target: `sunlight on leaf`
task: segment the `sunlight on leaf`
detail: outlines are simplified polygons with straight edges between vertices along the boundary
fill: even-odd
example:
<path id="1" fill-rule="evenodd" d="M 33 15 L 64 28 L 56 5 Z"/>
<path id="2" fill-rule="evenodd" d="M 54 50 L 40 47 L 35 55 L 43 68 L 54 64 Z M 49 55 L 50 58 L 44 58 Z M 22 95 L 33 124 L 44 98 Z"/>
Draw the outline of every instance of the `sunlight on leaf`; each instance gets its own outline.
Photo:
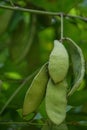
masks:
<path id="1" fill-rule="evenodd" d="M 4 90 L 6 90 L 10 87 L 9 83 L 5 82 L 4 81 L 2 85 Z"/>
<path id="2" fill-rule="evenodd" d="M 16 72 L 9 72 L 5 73 L 5 77 L 6 75 L 8 78 L 15 79 L 21 79 L 22 78 L 21 75 Z"/>

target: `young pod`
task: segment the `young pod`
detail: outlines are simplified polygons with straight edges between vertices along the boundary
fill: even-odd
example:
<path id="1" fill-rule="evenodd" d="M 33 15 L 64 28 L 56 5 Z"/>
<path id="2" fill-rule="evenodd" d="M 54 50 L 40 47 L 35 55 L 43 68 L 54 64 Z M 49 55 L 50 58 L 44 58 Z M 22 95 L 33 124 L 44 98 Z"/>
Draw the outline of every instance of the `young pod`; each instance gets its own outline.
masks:
<path id="1" fill-rule="evenodd" d="M 45 101 L 46 107 L 46 111 L 49 118 L 53 123 L 57 125 L 61 124 L 64 120 L 66 116 L 66 112 L 67 100 L 67 96 L 66 98 L 67 92 L 67 82 L 64 80 L 61 82 L 57 84 L 54 84 L 51 79 L 48 81 L 48 83 L 46 93 L 46 97 Z"/>
<path id="2" fill-rule="evenodd" d="M 54 47 L 50 55 L 49 60 L 49 66 L 48 64 L 49 74 L 50 76 L 54 82 L 55 83 L 57 83 L 61 81 L 66 77 L 69 66 L 69 57 L 66 49 L 63 44 L 56 40 L 54 42 Z"/>
<path id="3" fill-rule="evenodd" d="M 29 88 L 26 93 L 23 106 L 23 115 L 27 115 L 33 112 L 37 109 L 41 102 L 44 97 L 47 84 L 48 80 L 47 65 L 46 63 L 45 66 L 44 64 L 38 73 L 33 80 L 30 87 Z"/>

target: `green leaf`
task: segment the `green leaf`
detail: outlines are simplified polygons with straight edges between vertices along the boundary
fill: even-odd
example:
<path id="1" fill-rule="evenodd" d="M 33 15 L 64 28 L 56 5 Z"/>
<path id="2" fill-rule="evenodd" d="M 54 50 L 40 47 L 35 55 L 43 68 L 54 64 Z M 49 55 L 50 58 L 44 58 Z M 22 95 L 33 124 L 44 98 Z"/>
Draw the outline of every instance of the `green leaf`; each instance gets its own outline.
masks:
<path id="1" fill-rule="evenodd" d="M 82 1 L 83 0 L 77 0 L 79 1 L 75 0 L 72 1 L 68 0 L 28 0 L 31 2 L 35 5 L 39 7 L 43 7 L 42 8 L 47 10 L 50 11 L 54 11 L 59 12 L 57 11 L 62 12 L 67 12 L 72 8 L 78 4 L 78 3 Z"/>
<path id="2" fill-rule="evenodd" d="M 5 32 L 7 28 L 11 18 L 13 11 L 8 10 L 4 10 L 0 9 L 0 12 L 2 11 L 2 13 L 0 13 L 0 30 L 0 35 Z"/>
<path id="3" fill-rule="evenodd" d="M 84 90 L 77 91 L 72 95 L 68 98 L 68 104 L 74 106 L 78 106 L 83 104 L 87 102 L 87 90 L 84 89 Z"/>
<path id="4" fill-rule="evenodd" d="M 10 24 L 11 24 L 11 29 L 10 27 L 9 32 L 11 32 L 11 37 L 9 49 L 10 49 L 10 54 L 13 61 L 14 62 L 16 63 L 20 61 L 22 58 L 21 58 L 23 54 L 25 51 L 26 46 L 27 46 L 30 34 L 29 29 L 29 21 L 30 23 L 29 19 L 30 21 L 29 16 L 29 14 L 24 15 L 23 13 L 17 12 L 15 14 L 14 12 L 13 19 Z M 15 20 L 16 19 L 18 20 Z"/>
<path id="5" fill-rule="evenodd" d="M 67 113 L 66 121 L 70 122 L 70 121 L 74 122 L 79 121 L 87 121 L 87 114 L 85 113 Z"/>

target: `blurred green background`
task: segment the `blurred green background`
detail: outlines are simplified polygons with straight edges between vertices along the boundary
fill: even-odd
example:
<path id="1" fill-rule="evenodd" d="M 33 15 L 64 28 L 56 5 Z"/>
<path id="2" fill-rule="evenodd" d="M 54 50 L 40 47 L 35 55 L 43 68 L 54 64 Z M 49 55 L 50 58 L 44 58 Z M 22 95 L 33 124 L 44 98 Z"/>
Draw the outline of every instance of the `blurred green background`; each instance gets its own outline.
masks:
<path id="1" fill-rule="evenodd" d="M 21 113 L 24 97 L 28 87 L 32 80 L 33 76 L 30 80 L 29 77 L 32 74 L 46 62 L 48 61 L 49 55 L 53 47 L 53 41 L 56 39 L 60 40 L 61 32 L 61 20 L 59 16 L 43 15 L 34 14 L 25 12 L 9 10 L 0 8 L 0 130 L 40 130 L 42 127 L 46 117 L 43 105 L 40 107 L 38 112 L 30 124 L 23 118 Z M 75 41 L 79 46 L 82 50 L 85 58 L 85 62 L 87 62 L 87 5 L 87 0 L 72 0 L 74 1 L 68 0 L 0 0 L 0 5 L 20 6 L 26 8 L 46 11 L 57 12 L 62 12 L 66 14 L 70 14 L 71 15 L 84 17 L 84 21 L 77 18 L 64 17 L 64 37 L 69 37 Z M 68 101 L 67 114 L 66 120 L 67 126 L 67 130 L 87 130 L 87 79 L 87 66 L 86 68 L 86 73 L 83 81 L 80 87 L 80 89 L 71 96 Z M 11 102 L 9 102 L 5 109 L 4 108 L 10 98 L 14 97 Z M 26 120 L 31 120 L 34 115 L 29 115 Z"/>

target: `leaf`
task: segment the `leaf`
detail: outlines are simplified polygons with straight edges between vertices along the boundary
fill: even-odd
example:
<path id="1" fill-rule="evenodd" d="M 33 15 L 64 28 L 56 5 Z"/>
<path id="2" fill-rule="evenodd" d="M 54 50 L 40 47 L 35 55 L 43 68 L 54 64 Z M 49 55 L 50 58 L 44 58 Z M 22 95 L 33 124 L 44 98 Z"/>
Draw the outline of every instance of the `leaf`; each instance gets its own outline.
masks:
<path id="1" fill-rule="evenodd" d="M 81 2 L 78 6 L 79 11 L 80 9 L 80 13 L 86 16 L 87 16 L 87 0 L 83 0 L 82 3 Z"/>
<path id="2" fill-rule="evenodd" d="M 72 1 L 68 0 L 63 1 L 65 0 L 28 0 L 31 2 L 35 5 L 39 7 L 43 7 L 42 8 L 50 11 L 54 11 L 59 12 L 57 11 L 62 12 L 67 12 L 72 8 L 78 4 L 78 3 L 82 1 L 83 0 L 77 0 L 79 1 L 75 0 Z"/>
<path id="3" fill-rule="evenodd" d="M 67 51 L 69 52 L 72 64 L 73 69 L 74 79 L 72 87 L 69 93 L 68 92 L 68 96 L 72 95 L 79 87 L 83 79 L 85 71 L 85 63 L 83 53 L 81 49 L 74 41 L 69 38 L 66 38 L 67 42 L 68 40 L 67 45 Z"/>
<path id="4" fill-rule="evenodd" d="M 79 113 L 67 113 L 66 120 L 67 121 L 69 122 L 70 121 L 74 122 L 79 121 L 87 121 L 87 114 L 85 113 L 81 113 L 83 112 Z"/>
<path id="5" fill-rule="evenodd" d="M 0 13 L 0 35 L 4 33 L 6 31 L 8 30 L 6 30 L 10 21 L 13 11 L 8 10 L 4 11 L 2 9 L 1 8 L 0 11 L 2 11 L 4 12 Z"/>
<path id="6" fill-rule="evenodd" d="M 35 34 L 35 32 L 36 26 L 35 27 L 34 22 L 36 25 L 35 19 L 34 17 L 33 19 L 33 14 L 30 20 L 30 16 L 29 14 L 25 14 L 18 12 L 16 12 L 15 14 L 14 12 L 13 19 L 10 24 L 11 24 L 11 29 L 10 27 L 9 31 L 12 35 L 11 34 L 11 39 L 9 49 L 10 47 L 10 53 L 12 60 L 16 63 L 17 63 L 23 60 L 26 56 L 30 50 L 31 45 L 32 45 Z M 31 25 L 29 24 L 33 24 L 34 25 Z M 31 23 L 30 22 L 31 19 Z M 16 19 L 18 20 L 15 20 Z"/>
<path id="7" fill-rule="evenodd" d="M 81 31 L 78 29 L 78 25 L 79 23 L 75 20 L 77 19 L 70 19 L 70 17 L 67 21 L 67 19 L 64 19 L 64 36 L 66 37 L 70 37 L 71 39 L 75 39 L 77 41 L 81 40 L 79 39 L 81 38 L 76 36 L 80 35 L 79 36 L 81 35 Z M 72 30 L 72 31 L 71 32 L 71 30 Z"/>
<path id="8" fill-rule="evenodd" d="M 83 104 L 87 102 L 87 90 L 79 90 L 81 91 L 77 91 L 72 95 L 68 98 L 68 104 L 74 106 L 78 106 Z"/>

